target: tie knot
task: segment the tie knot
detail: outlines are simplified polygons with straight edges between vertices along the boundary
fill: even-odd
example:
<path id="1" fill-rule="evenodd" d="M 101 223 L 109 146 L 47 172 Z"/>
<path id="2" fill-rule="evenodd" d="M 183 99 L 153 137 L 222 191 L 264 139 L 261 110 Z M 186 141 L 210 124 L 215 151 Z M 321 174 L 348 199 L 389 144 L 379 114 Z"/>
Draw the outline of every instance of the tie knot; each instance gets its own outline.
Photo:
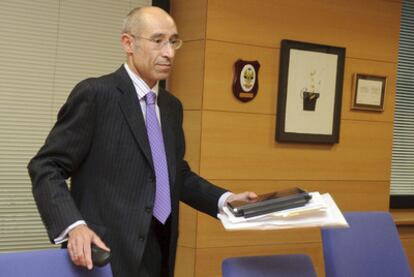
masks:
<path id="1" fill-rule="evenodd" d="M 148 92 L 145 96 L 146 104 L 148 105 L 155 104 L 156 94 L 153 92 L 152 91 Z"/>

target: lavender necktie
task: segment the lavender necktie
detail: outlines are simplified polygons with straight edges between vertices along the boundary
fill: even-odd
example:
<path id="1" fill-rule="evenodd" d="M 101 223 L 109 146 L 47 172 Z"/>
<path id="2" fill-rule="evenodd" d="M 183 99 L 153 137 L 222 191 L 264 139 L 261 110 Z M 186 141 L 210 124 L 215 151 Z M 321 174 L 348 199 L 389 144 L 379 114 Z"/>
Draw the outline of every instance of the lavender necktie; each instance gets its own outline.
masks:
<path id="1" fill-rule="evenodd" d="M 162 224 L 164 224 L 171 212 L 171 207 L 170 190 L 166 155 L 162 133 L 159 122 L 156 115 L 155 104 L 155 100 L 156 96 L 154 92 L 151 91 L 145 95 L 146 105 L 146 125 L 153 161 L 156 179 L 156 190 L 153 214 Z"/>

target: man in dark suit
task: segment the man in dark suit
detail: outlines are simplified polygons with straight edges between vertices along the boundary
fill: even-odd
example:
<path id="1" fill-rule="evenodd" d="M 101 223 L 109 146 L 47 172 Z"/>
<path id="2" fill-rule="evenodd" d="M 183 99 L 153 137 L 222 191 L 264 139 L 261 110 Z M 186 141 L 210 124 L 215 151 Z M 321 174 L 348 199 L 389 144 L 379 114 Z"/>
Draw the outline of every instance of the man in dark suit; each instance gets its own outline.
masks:
<path id="1" fill-rule="evenodd" d="M 183 201 L 193 207 L 214 217 L 227 200 L 251 200 L 257 196 L 251 192 L 232 194 L 210 183 L 192 172 L 184 159 L 185 143 L 182 127 L 183 113 L 181 102 L 164 89 L 157 89 L 157 82 L 168 77 L 173 63 L 175 52 L 182 44 L 173 19 L 161 9 L 154 7 L 133 9 L 125 19 L 121 42 L 128 61 L 115 72 L 101 77 L 84 80 L 75 87 L 59 112 L 57 121 L 47 138 L 44 145 L 30 162 L 28 166 L 33 185 L 33 193 L 41 216 L 52 242 L 61 243 L 66 241 L 70 257 L 76 265 L 92 268 L 91 253 L 91 243 L 112 252 L 111 264 L 114 275 L 119 277 L 156 276 L 173 276 L 178 229 L 179 201 Z M 71 177 L 70 190 L 65 180 Z"/>

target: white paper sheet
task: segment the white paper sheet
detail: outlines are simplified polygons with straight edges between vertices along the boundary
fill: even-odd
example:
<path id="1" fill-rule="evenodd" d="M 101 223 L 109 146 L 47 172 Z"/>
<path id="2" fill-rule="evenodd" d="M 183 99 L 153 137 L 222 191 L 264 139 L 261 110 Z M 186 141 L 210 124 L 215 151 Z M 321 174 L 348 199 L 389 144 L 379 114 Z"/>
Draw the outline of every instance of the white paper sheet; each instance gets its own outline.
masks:
<path id="1" fill-rule="evenodd" d="M 224 213 L 219 213 L 218 217 L 221 221 L 225 229 L 230 231 L 235 230 L 265 230 L 316 227 L 334 227 L 341 228 L 349 226 L 333 199 L 328 193 L 321 195 L 317 192 L 311 192 L 312 198 L 305 206 L 254 217 L 249 218 L 239 217 L 235 217 L 225 206 Z"/>

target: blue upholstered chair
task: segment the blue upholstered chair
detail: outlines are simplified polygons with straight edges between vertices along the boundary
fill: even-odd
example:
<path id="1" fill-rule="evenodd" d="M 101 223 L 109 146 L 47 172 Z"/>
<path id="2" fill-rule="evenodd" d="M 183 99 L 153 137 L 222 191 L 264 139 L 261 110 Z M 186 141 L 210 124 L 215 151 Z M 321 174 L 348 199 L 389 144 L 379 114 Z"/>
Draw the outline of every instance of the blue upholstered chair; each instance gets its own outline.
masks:
<path id="1" fill-rule="evenodd" d="M 94 267 L 93 270 L 89 270 L 75 266 L 71 261 L 66 249 L 49 249 L 47 250 L 41 250 L 22 252 L 4 253 L 0 254 L 0 276 L 15 277 L 94 277 L 112 277 L 111 269 L 109 264 L 102 268 Z"/>
<path id="2" fill-rule="evenodd" d="M 399 238 L 399 235 L 393 220 L 390 214 L 386 212 L 352 212 L 343 214 L 351 227 L 350 228 L 342 229 L 332 229 L 326 228 L 321 229 L 325 262 L 325 269 L 326 277 L 412 277 L 412 275 L 407 258 Z"/>
<path id="3" fill-rule="evenodd" d="M 301 254 L 293 254 L 291 255 L 283 255 L 261 256 L 240 257 L 228 258 L 223 261 L 222 266 L 222 277 L 270 277 L 268 276 L 277 277 L 317 277 L 311 260 L 309 256 Z"/>

